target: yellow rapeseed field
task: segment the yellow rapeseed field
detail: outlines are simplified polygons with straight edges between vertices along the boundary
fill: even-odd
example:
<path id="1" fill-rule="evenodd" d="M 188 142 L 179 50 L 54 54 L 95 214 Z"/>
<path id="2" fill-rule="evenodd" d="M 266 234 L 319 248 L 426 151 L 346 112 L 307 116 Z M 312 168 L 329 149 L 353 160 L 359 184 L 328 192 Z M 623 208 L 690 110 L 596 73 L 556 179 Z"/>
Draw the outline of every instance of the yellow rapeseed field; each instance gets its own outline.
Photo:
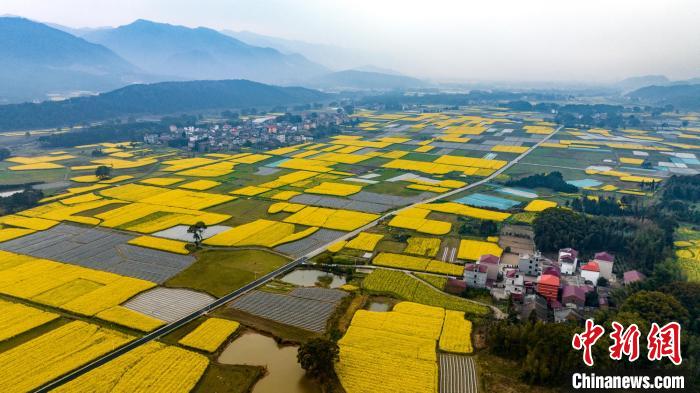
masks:
<path id="1" fill-rule="evenodd" d="M 179 344 L 208 352 L 215 352 L 224 341 L 239 328 L 240 324 L 238 322 L 219 318 L 210 318 L 206 320 L 195 329 L 180 340 Z"/>
<path id="2" fill-rule="evenodd" d="M 253 186 L 247 186 L 230 192 L 231 194 L 247 196 L 253 196 L 264 193 L 265 192 L 270 191 L 270 188 L 261 187 Z"/>
<path id="3" fill-rule="evenodd" d="M 124 354 L 117 358 L 57 388 L 55 393 L 111 393 L 115 392 L 124 393 L 188 393 L 193 389 L 205 371 L 209 363 L 208 359 L 204 356 L 190 351 L 152 341 Z"/>
<path id="4" fill-rule="evenodd" d="M 21 304 L 0 300 L 0 342 L 16 336 L 20 334 L 59 318 L 58 314 L 48 312 Z"/>
<path id="5" fill-rule="evenodd" d="M 297 224 L 338 230 L 351 231 L 361 227 L 377 219 L 380 215 L 347 210 L 316 207 L 309 206 L 290 216 L 284 219 L 285 222 Z"/>
<path id="6" fill-rule="evenodd" d="M 412 237 L 407 240 L 408 246 L 404 250 L 405 253 L 433 257 L 436 255 L 440 247 L 441 242 L 442 241 L 438 238 Z"/>
<path id="7" fill-rule="evenodd" d="M 35 232 L 35 230 L 22 228 L 2 228 L 0 231 L 0 242 L 11 240 L 19 237 L 27 235 Z"/>
<path id="8" fill-rule="evenodd" d="M 412 229 L 422 233 L 437 235 L 441 235 L 449 233 L 451 229 L 451 223 L 447 222 L 415 217 L 403 214 L 398 214 L 388 224 L 389 226 L 407 229 Z M 424 209 L 417 209 L 415 210 L 411 210 L 411 212 L 423 210 Z"/>
<path id="9" fill-rule="evenodd" d="M 447 202 L 443 203 L 433 203 L 423 204 L 419 206 L 421 208 L 439 212 L 455 214 L 485 220 L 502 221 L 510 217 L 509 213 L 498 212 L 464 205 L 454 202 Z"/>
<path id="10" fill-rule="evenodd" d="M 461 239 L 457 258 L 469 260 L 478 260 L 483 255 L 490 254 L 500 257 L 503 251 L 497 244 L 489 242 L 466 239 Z"/>
<path id="11" fill-rule="evenodd" d="M 166 186 L 174 184 L 180 182 L 184 180 L 184 178 L 170 177 L 158 177 L 154 178 L 150 178 L 141 180 L 140 182 L 145 184 L 159 186 Z"/>
<path id="12" fill-rule="evenodd" d="M 540 212 L 548 208 L 554 207 L 558 206 L 556 202 L 537 199 L 530 201 L 523 211 L 532 212 Z"/>
<path id="13" fill-rule="evenodd" d="M 361 232 L 358 236 L 348 242 L 345 247 L 352 249 L 356 249 L 370 252 L 373 251 L 377 244 L 385 235 L 380 234 Z"/>
<path id="14" fill-rule="evenodd" d="M 132 340 L 131 336 L 81 321 L 74 321 L 12 348 L 0 354 L 0 367 L 3 371 L 3 375 L 0 379 L 0 389 L 4 392 L 25 392 L 33 390 L 50 381 L 77 368 L 102 355 Z"/>
<path id="15" fill-rule="evenodd" d="M 209 189 L 217 186 L 221 184 L 220 182 L 208 180 L 198 180 L 186 183 L 177 186 L 181 188 L 200 191 Z"/>
<path id="16" fill-rule="evenodd" d="M 115 306 L 100 312 L 95 315 L 98 318 L 124 326 L 145 332 L 149 332 L 166 324 L 164 321 L 152 317 L 132 310 L 121 306 Z"/>
<path id="17" fill-rule="evenodd" d="M 403 302 L 396 305 L 391 312 L 374 312 L 362 310 L 357 311 L 346 334 L 338 343 L 340 347 L 340 358 L 335 369 L 344 388 L 348 393 L 373 392 L 401 393 L 438 392 L 438 372 L 435 347 L 442 327 L 444 310 L 436 307 L 407 304 Z"/>
<path id="18" fill-rule="evenodd" d="M 148 236 L 139 236 L 128 241 L 128 244 L 149 248 L 169 252 L 180 254 L 189 254 L 189 252 L 186 248 L 187 243 L 182 241 Z"/>
<path id="19" fill-rule="evenodd" d="M 446 310 L 444 322 L 439 341 L 439 348 L 444 351 L 465 354 L 472 353 L 473 349 L 471 341 L 471 333 L 472 325 L 471 321 L 465 319 L 464 312 Z"/>
<path id="20" fill-rule="evenodd" d="M 235 227 L 220 233 L 204 241 L 205 244 L 217 246 L 263 246 L 272 248 L 282 244 L 297 240 L 310 235 L 319 229 L 316 227 L 311 227 L 295 233 L 295 227 L 293 224 L 263 219 L 258 220 Z"/>
<path id="21" fill-rule="evenodd" d="M 314 187 L 305 190 L 306 193 L 319 194 L 331 195 L 338 196 L 347 196 L 362 191 L 362 186 L 358 185 L 342 183 L 330 182 L 323 182 L 318 185 Z"/>

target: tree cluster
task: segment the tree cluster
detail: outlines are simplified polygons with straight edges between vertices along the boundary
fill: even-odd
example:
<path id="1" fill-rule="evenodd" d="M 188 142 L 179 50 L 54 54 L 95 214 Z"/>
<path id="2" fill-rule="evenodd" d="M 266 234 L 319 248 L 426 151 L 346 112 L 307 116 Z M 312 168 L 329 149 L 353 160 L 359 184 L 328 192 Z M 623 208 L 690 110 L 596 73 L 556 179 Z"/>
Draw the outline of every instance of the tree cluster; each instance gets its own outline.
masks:
<path id="1" fill-rule="evenodd" d="M 577 187 L 565 182 L 561 173 L 557 171 L 555 171 L 545 174 L 536 174 L 521 178 L 520 179 L 510 180 L 505 184 L 508 186 L 534 188 L 542 187 L 543 188 L 548 188 L 558 192 L 573 193 L 578 191 Z"/>

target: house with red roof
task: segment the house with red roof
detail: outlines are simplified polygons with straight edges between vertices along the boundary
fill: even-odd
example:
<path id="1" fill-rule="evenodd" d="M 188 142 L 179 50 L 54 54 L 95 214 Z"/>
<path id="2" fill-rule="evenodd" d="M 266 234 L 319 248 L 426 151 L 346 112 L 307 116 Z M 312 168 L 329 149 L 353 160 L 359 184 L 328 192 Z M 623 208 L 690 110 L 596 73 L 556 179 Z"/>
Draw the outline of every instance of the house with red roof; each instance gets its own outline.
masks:
<path id="1" fill-rule="evenodd" d="M 490 254 L 486 254 L 481 256 L 477 263 L 477 264 L 487 266 L 487 279 L 494 281 L 497 279 L 499 270 L 500 257 Z"/>
<path id="2" fill-rule="evenodd" d="M 628 285 L 637 282 L 643 281 L 646 277 L 645 275 L 640 272 L 636 270 L 632 270 L 623 273 L 623 281 L 624 285 Z"/>
<path id="3" fill-rule="evenodd" d="M 477 288 L 486 288 L 486 284 L 488 275 L 488 268 L 487 266 L 474 263 L 469 263 L 465 265 L 464 274 L 464 280 L 468 287 Z"/>
<path id="4" fill-rule="evenodd" d="M 524 278 L 522 274 L 516 269 L 506 269 L 504 275 L 505 293 L 513 298 L 513 300 L 519 301 L 523 301 L 524 297 L 525 290 L 524 283 Z"/>
<path id="5" fill-rule="evenodd" d="M 586 294 L 593 289 L 589 286 L 566 285 L 562 290 L 562 303 L 566 305 L 572 304 L 576 306 L 581 308 L 585 306 Z"/>
<path id="6" fill-rule="evenodd" d="M 594 261 L 598 263 L 599 267 L 600 275 L 601 276 L 609 280 L 613 277 L 613 271 L 614 259 L 615 259 L 613 255 L 607 252 L 603 251 L 604 252 L 599 252 L 594 255 Z"/>
<path id="7" fill-rule="evenodd" d="M 578 264 L 578 251 L 574 249 L 570 248 L 565 248 L 560 250 L 559 249 L 558 261 L 560 268 L 562 274 L 571 275 L 575 274 Z"/>
<path id="8" fill-rule="evenodd" d="M 598 278 L 601 277 L 600 271 L 600 267 L 598 262 L 594 260 L 595 261 L 590 261 L 586 264 L 581 267 L 581 277 L 585 279 L 586 281 L 590 281 L 593 285 L 597 285 Z"/>
<path id="9" fill-rule="evenodd" d="M 560 285 L 560 279 L 557 275 L 551 274 L 542 274 L 537 281 L 537 286 L 536 291 L 541 295 L 546 298 L 548 302 L 557 301 L 558 297 L 558 293 Z"/>

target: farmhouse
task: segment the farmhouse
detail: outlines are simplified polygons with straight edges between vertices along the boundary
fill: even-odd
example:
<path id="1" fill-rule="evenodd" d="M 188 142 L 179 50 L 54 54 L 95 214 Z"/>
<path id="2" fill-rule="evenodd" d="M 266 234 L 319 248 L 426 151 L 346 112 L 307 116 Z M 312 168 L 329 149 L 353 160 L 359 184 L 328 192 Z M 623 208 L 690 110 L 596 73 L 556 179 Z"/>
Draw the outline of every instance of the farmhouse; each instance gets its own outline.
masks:
<path id="1" fill-rule="evenodd" d="M 598 278 L 601 277 L 599 264 L 595 261 L 591 261 L 581 267 L 581 275 L 586 281 L 590 281 L 593 285 L 597 285 Z"/>
<path id="2" fill-rule="evenodd" d="M 465 265 L 464 274 L 464 279 L 468 287 L 479 288 L 485 288 L 488 274 L 488 266 L 473 263 L 469 263 Z"/>
<path id="3" fill-rule="evenodd" d="M 577 268 L 578 262 L 578 251 L 571 248 L 566 248 L 559 250 L 558 260 L 562 274 L 570 275 L 575 274 Z"/>
<path id="4" fill-rule="evenodd" d="M 605 278 L 610 281 L 613 277 L 613 273 L 612 273 L 614 261 L 614 256 L 604 251 L 603 252 L 599 252 L 594 255 L 594 261 L 598 264 L 599 268 L 600 276 Z"/>

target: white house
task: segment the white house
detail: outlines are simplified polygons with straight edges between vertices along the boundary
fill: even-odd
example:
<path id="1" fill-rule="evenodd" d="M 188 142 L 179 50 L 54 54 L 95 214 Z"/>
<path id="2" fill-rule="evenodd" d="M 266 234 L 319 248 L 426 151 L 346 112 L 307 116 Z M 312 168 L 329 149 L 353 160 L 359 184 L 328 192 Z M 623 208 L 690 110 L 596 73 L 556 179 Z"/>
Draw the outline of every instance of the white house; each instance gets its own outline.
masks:
<path id="1" fill-rule="evenodd" d="M 588 281 L 592 282 L 593 286 L 597 285 L 598 278 L 601 277 L 600 268 L 598 262 L 594 261 L 591 261 L 581 267 L 581 277 Z"/>
<path id="2" fill-rule="evenodd" d="M 535 252 L 533 255 L 525 254 L 520 255 L 518 265 L 518 270 L 522 273 L 529 276 L 534 276 L 536 277 L 540 275 L 542 270 L 542 262 L 545 260 L 542 257 L 540 252 Z"/>
<path id="3" fill-rule="evenodd" d="M 486 283 L 488 274 L 488 270 L 487 266 L 470 263 L 465 265 L 464 274 L 464 280 L 468 287 L 477 288 L 486 288 Z"/>
<path id="4" fill-rule="evenodd" d="M 578 251 L 571 248 L 567 248 L 559 250 L 558 260 L 560 267 L 560 272 L 563 274 L 571 275 L 575 274 L 578 264 Z"/>

